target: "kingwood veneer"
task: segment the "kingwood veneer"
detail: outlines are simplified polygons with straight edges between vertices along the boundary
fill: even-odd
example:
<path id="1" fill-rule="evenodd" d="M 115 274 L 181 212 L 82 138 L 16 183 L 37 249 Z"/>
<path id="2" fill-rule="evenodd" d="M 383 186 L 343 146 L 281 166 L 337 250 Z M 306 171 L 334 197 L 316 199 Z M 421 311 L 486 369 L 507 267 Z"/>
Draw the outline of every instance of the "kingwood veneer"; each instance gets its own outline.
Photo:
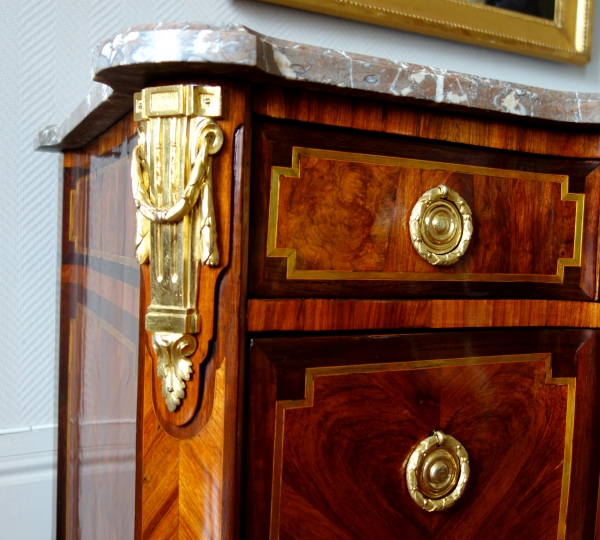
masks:
<path id="1" fill-rule="evenodd" d="M 60 373 L 60 434 L 57 530 L 60 539 L 226 540 L 351 539 L 587 539 L 600 536 L 598 513 L 599 464 L 598 233 L 600 194 L 600 133 L 591 115 L 579 122 L 558 110 L 553 121 L 547 103 L 536 118 L 521 118 L 479 101 L 471 109 L 446 102 L 433 109 L 416 78 L 407 99 L 339 79 L 339 87 L 324 86 L 314 74 L 291 84 L 274 69 L 300 52 L 238 28 L 216 29 L 193 25 L 164 30 L 141 27 L 138 34 L 105 43 L 95 54 L 98 78 L 113 85 L 115 93 L 86 112 L 73 129 L 46 131 L 40 146 L 64 150 L 64 167 Z M 199 269 L 199 346 L 191 356 L 192 370 L 181 404 L 171 413 L 162 397 L 156 357 L 144 321 L 151 300 L 150 271 L 135 260 L 136 209 L 131 192 L 131 163 L 138 138 L 132 113 L 133 93 L 143 87 L 181 83 L 221 86 L 224 113 L 215 120 L 224 134 L 223 148 L 213 158 L 214 203 L 221 263 Z M 411 210 L 423 192 L 442 184 L 460 194 L 472 210 L 473 236 L 464 256 L 453 266 L 433 266 L 418 255 L 409 236 Z M 469 455 L 471 472 L 465 493 L 451 509 L 427 513 L 410 498 L 406 473 L 409 457 L 421 441 L 439 429 L 461 441 Z M 180 45 L 205 38 L 222 52 L 162 61 L 131 59 L 137 47 L 160 47 L 165 31 Z M 328 62 L 326 53 L 307 48 L 305 61 L 317 70 Z M 490 80 L 488 90 L 508 93 L 519 90 Z M 421 88 L 424 100 L 409 98 Z M 371 58 L 377 69 L 392 68 Z"/>

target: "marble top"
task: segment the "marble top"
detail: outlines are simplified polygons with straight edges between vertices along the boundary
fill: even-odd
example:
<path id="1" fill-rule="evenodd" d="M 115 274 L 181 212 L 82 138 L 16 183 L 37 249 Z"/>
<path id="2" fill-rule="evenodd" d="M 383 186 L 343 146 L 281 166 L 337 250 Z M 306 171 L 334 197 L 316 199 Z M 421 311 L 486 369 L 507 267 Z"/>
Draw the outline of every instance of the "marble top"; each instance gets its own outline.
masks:
<path id="1" fill-rule="evenodd" d="M 245 77 L 251 80 L 282 80 L 321 85 L 332 90 L 370 92 L 403 102 L 411 102 L 423 105 L 436 104 L 553 121 L 583 124 L 600 124 L 600 94 L 569 92 L 544 89 L 412 64 L 297 43 L 265 36 L 240 25 L 210 25 L 195 23 L 158 23 L 132 27 L 98 44 L 93 51 L 92 69 L 95 81 L 100 83 L 62 124 L 48 127 L 39 133 L 34 142 L 34 148 L 41 150 L 57 150 L 81 147 L 107 129 L 132 108 L 132 95 L 158 76 L 221 75 Z"/>

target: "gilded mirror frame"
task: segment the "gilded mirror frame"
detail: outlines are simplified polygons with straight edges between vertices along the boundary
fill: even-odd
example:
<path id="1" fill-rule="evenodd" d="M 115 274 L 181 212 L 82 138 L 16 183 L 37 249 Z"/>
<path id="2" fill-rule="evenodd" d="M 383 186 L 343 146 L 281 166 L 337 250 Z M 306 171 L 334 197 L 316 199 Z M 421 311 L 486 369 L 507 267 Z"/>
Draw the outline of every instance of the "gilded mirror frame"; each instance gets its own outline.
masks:
<path id="1" fill-rule="evenodd" d="M 261 0 L 268 2 L 400 29 L 497 49 L 563 62 L 582 65 L 590 61 L 593 7 L 593 0 L 555 0 L 554 20 L 547 19 L 466 0 Z"/>

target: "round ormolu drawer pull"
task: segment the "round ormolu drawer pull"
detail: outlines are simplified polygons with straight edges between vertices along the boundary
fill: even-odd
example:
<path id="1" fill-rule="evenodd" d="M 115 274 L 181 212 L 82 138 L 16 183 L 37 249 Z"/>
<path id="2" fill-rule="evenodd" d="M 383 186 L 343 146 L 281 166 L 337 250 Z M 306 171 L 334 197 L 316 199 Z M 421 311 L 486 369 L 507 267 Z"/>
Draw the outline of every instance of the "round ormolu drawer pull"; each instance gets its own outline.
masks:
<path id="1" fill-rule="evenodd" d="M 439 511 L 449 508 L 461 497 L 465 489 L 470 473 L 468 454 L 463 446 L 455 438 L 445 434 L 441 431 L 435 431 L 432 435 L 421 442 L 410 456 L 406 471 L 406 476 L 409 492 L 413 500 L 422 508 L 430 512 Z"/>
<path id="2" fill-rule="evenodd" d="M 410 234 L 413 245 L 419 254 L 432 265 L 448 265 L 456 263 L 465 252 L 471 239 L 473 231 L 472 213 L 466 201 L 456 192 L 444 185 L 441 185 L 426 192 L 417 202 L 413 208 L 410 218 Z"/>

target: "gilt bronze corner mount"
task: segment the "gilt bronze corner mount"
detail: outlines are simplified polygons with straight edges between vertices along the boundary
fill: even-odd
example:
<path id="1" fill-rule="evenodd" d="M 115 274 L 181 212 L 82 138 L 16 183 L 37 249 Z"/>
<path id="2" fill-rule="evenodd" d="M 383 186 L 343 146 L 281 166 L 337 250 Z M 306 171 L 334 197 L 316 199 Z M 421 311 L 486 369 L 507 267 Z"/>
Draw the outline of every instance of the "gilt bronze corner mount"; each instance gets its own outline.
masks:
<path id="1" fill-rule="evenodd" d="M 146 317 L 146 329 L 152 333 L 152 344 L 158 358 L 157 373 L 162 380 L 162 393 L 169 411 L 174 412 L 185 396 L 185 384 L 192 372 L 192 362 L 187 358 L 196 351 L 197 341 L 193 335 L 200 331 L 201 322 L 198 310 L 198 282 L 200 265 L 218 266 L 220 261 L 217 239 L 217 225 L 213 199 L 212 158 L 223 146 L 223 131 L 212 118 L 221 116 L 222 103 L 220 87 L 193 85 L 176 85 L 147 88 L 134 96 L 134 119 L 140 123 L 138 144 L 134 150 L 132 162 L 132 188 L 136 206 L 136 257 L 140 264 L 150 263 L 150 287 L 151 301 Z"/>

